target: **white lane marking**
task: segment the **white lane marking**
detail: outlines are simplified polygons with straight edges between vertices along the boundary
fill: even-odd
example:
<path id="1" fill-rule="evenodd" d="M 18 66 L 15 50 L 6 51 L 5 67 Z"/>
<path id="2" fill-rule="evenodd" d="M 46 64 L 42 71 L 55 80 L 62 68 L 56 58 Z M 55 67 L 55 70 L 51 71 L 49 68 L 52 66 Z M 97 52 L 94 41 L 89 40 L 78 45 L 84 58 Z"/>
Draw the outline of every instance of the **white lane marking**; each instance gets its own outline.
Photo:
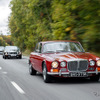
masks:
<path id="1" fill-rule="evenodd" d="M 3 74 L 7 74 L 7 72 L 2 72 Z"/>
<path id="2" fill-rule="evenodd" d="M 15 82 L 11 81 L 11 83 L 21 94 L 25 94 L 25 93 Z"/>
<path id="3" fill-rule="evenodd" d="M 3 67 L 0 67 L 0 71 L 2 68 Z"/>

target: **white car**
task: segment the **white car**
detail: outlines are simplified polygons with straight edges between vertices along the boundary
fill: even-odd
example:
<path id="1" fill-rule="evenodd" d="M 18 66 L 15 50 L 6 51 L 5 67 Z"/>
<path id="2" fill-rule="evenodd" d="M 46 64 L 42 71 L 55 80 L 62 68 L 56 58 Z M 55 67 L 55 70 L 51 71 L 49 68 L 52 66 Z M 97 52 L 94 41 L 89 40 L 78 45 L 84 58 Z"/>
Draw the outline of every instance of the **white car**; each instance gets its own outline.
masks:
<path id="1" fill-rule="evenodd" d="M 22 58 L 22 54 L 20 50 L 17 46 L 7 46 L 4 48 L 3 57 L 4 59 L 11 58 L 15 57 L 21 59 Z"/>
<path id="2" fill-rule="evenodd" d="M 0 54 L 3 54 L 4 48 L 4 46 L 0 46 Z"/>

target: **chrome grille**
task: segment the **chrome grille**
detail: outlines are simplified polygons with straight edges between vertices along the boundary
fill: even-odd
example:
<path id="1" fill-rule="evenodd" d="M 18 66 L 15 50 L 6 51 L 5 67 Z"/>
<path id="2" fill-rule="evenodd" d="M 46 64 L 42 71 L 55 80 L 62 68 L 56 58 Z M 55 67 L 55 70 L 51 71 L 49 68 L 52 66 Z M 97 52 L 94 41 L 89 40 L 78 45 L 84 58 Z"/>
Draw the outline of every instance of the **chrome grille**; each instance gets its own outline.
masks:
<path id="1" fill-rule="evenodd" d="M 68 62 L 68 70 L 71 71 L 76 71 L 77 70 L 78 62 L 76 61 L 70 61 L 72 62 Z"/>
<path id="2" fill-rule="evenodd" d="M 71 71 L 86 71 L 88 66 L 88 61 L 86 60 L 80 60 L 76 61 L 69 61 L 67 67 L 68 65 L 68 70 Z"/>

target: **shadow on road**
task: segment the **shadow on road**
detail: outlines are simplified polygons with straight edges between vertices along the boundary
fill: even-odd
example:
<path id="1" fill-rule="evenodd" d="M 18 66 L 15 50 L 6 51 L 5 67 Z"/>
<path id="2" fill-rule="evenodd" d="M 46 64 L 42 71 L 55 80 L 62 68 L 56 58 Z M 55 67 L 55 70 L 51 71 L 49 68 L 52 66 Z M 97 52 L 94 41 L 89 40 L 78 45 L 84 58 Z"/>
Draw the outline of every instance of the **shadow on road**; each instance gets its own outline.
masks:
<path id="1" fill-rule="evenodd" d="M 92 83 L 100 84 L 100 80 L 97 82 L 92 81 L 88 78 L 63 78 L 53 77 L 51 83 L 49 84 L 92 84 L 90 83 L 94 84 Z M 37 76 L 36 74 L 37 78 L 42 78 L 40 79 L 42 82 L 43 79 L 42 74 L 38 73 L 37 72 Z"/>

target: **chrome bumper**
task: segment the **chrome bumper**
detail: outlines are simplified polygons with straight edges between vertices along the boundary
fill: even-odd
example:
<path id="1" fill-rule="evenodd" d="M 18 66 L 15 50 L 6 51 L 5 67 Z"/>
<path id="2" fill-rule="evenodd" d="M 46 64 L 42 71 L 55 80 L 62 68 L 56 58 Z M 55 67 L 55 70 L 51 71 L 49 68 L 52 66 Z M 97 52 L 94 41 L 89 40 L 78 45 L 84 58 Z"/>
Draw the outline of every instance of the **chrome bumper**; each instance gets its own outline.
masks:
<path id="1" fill-rule="evenodd" d="M 67 75 L 70 77 L 70 73 L 73 73 L 71 72 L 64 72 L 58 71 L 60 72 L 47 72 L 48 75 L 56 75 L 60 76 Z M 86 74 L 86 76 L 90 76 L 92 74 L 96 74 L 96 75 L 100 74 L 100 71 L 96 70 L 97 71 L 93 71 L 85 72 Z M 74 72 L 77 73 L 81 73 L 81 72 Z M 84 74 L 83 78 L 85 76 Z M 83 71 L 82 74 L 83 73 L 84 73 Z M 81 77 L 81 76 L 80 75 L 80 77 Z"/>

